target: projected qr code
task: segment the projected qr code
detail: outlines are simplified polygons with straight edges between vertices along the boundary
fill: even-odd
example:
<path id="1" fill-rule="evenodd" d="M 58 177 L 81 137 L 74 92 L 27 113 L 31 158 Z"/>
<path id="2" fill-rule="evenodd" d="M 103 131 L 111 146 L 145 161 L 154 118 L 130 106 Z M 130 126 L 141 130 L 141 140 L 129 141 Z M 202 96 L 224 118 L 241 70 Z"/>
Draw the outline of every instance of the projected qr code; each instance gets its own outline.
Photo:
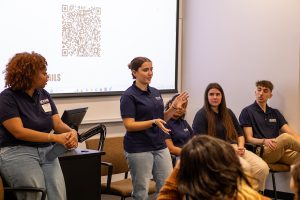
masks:
<path id="1" fill-rule="evenodd" d="M 91 57 L 100 57 L 101 53 L 101 44 L 100 46 L 101 36 L 100 31 L 101 25 L 101 21 L 100 17 L 101 13 L 101 8 L 97 7 L 90 7 L 70 5 L 62 5 L 62 56 L 68 56 Z"/>

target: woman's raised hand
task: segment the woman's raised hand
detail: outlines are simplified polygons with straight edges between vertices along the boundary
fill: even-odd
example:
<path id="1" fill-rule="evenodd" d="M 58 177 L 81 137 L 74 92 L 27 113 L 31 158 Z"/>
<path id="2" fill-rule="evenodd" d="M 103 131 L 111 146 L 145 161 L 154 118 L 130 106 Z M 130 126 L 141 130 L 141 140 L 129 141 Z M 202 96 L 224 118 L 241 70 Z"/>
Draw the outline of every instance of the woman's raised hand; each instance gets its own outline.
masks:
<path id="1" fill-rule="evenodd" d="M 181 93 L 176 97 L 171 106 L 175 109 L 182 108 L 182 105 L 188 102 L 188 98 L 189 96 L 187 92 L 183 92 Z"/>

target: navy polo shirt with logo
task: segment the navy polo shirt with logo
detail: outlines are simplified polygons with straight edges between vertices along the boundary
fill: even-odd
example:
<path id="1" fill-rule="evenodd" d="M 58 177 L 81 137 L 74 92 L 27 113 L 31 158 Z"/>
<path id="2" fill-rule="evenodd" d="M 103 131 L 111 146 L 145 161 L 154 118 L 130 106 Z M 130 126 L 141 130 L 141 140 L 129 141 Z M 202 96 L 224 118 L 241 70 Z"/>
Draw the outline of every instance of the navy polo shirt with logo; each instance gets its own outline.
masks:
<path id="1" fill-rule="evenodd" d="M 287 124 L 287 122 L 281 113 L 276 109 L 271 108 L 267 104 L 266 111 L 266 112 L 263 111 L 257 103 L 258 102 L 254 102 L 254 103 L 243 109 L 239 117 L 239 120 L 242 127 L 252 127 L 253 135 L 256 138 L 275 138 L 279 136 L 281 127 L 286 124 Z"/>
<path id="2" fill-rule="evenodd" d="M 48 92 L 44 89 L 40 89 L 35 91 L 32 97 L 23 91 L 14 91 L 9 88 L 1 92 L 0 97 L 0 147 L 21 145 L 42 147 L 50 145 L 50 143 L 32 142 L 25 141 L 16 139 L 2 124 L 5 121 L 12 118 L 19 117 L 21 118 L 24 127 L 30 129 L 42 132 L 49 133 L 53 128 L 52 115 L 57 114 L 57 109 Z"/>
<path id="3" fill-rule="evenodd" d="M 192 127 L 195 134 L 207 134 L 208 130 L 208 121 L 205 109 L 203 108 L 201 108 L 196 114 L 193 121 Z M 215 116 L 216 132 L 216 137 L 223 140 L 227 141 L 231 143 L 237 143 L 237 141 L 232 141 L 231 139 L 227 137 L 226 130 L 223 124 L 223 122 L 220 113 L 215 113 L 214 111 Z M 228 111 L 233 123 L 235 129 L 237 133 L 237 137 L 245 135 L 244 134 L 242 128 L 241 128 L 237 119 L 233 112 L 228 107 Z"/>
<path id="4" fill-rule="evenodd" d="M 165 134 L 165 139 L 171 139 L 175 147 L 183 147 L 184 143 L 185 145 L 189 139 L 193 137 L 193 131 L 187 121 L 181 118 L 178 119 L 170 119 L 167 123 L 167 129 L 168 127 L 171 131 L 170 130 L 169 134 Z"/>
<path id="5" fill-rule="evenodd" d="M 122 118 L 133 118 L 137 121 L 143 121 L 150 120 L 158 118 L 164 119 L 164 105 L 163 100 L 159 91 L 152 87 L 148 86 L 147 91 L 142 91 L 136 86 L 134 81 L 131 87 L 128 88 L 121 97 L 120 102 L 120 109 Z M 124 139 L 124 148 L 126 152 L 130 153 L 134 153 L 151 151 L 160 150 L 166 148 L 166 145 L 164 139 L 164 133 L 157 127 L 152 127 L 147 129 L 139 131 L 132 132 L 126 131 Z"/>

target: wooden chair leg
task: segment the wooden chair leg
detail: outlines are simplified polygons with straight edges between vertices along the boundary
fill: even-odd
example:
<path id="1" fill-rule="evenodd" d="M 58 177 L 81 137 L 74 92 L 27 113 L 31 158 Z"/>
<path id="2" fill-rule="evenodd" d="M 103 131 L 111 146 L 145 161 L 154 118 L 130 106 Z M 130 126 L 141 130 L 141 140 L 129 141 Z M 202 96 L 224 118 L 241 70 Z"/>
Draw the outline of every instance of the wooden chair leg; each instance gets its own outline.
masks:
<path id="1" fill-rule="evenodd" d="M 274 172 L 271 172 L 272 178 L 273 189 L 274 195 L 274 199 L 277 200 L 277 191 L 276 187 L 275 174 Z"/>

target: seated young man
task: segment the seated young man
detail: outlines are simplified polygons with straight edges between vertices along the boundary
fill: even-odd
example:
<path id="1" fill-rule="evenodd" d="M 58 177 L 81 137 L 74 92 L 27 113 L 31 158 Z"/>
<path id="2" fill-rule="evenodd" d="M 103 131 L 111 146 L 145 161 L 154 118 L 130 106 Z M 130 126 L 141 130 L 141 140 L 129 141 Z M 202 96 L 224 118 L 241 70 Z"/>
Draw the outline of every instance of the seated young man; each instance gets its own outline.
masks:
<path id="1" fill-rule="evenodd" d="M 267 101 L 272 97 L 273 84 L 269 81 L 266 80 L 256 81 L 256 89 L 255 91 L 256 101 L 252 104 L 243 109 L 239 117 L 240 123 L 244 130 L 247 141 L 253 144 L 258 145 L 264 145 L 264 152 L 262 158 L 268 163 L 274 163 L 278 162 L 290 165 L 294 163 L 300 156 L 299 152 L 300 150 L 300 137 L 287 123 L 287 122 L 281 113 L 276 109 L 272 108 L 267 105 Z"/>

